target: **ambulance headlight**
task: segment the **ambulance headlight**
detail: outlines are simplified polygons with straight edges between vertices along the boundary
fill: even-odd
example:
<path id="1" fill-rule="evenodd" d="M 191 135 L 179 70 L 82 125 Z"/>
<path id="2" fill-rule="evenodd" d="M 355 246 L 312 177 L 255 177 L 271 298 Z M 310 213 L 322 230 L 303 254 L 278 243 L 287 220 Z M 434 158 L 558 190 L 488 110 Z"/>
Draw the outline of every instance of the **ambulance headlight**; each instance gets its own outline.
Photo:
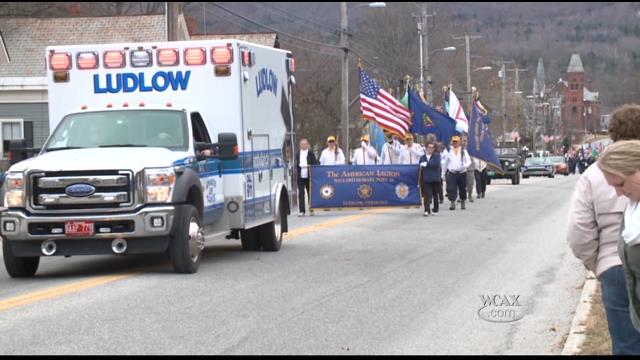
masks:
<path id="1" fill-rule="evenodd" d="M 163 203 L 171 201 L 176 176 L 173 168 L 158 168 L 156 169 L 145 169 L 144 174 L 145 200 L 146 203 Z"/>
<path id="2" fill-rule="evenodd" d="M 4 207 L 25 207 L 25 188 L 24 173 L 7 173 L 3 187 L 4 193 Z"/>

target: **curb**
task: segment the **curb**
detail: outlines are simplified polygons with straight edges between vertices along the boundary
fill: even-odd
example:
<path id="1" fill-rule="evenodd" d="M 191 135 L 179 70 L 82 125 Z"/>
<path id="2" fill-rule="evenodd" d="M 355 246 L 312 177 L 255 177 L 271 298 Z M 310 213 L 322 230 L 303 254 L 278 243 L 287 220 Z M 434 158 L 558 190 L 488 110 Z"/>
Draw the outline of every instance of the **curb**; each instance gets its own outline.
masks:
<path id="1" fill-rule="evenodd" d="M 586 328 L 585 324 L 591 310 L 592 298 L 595 293 L 599 283 L 593 272 L 588 272 L 579 303 L 578 304 L 571 326 L 570 331 L 561 354 L 562 355 L 579 355 L 583 344 L 586 338 L 585 332 Z"/>

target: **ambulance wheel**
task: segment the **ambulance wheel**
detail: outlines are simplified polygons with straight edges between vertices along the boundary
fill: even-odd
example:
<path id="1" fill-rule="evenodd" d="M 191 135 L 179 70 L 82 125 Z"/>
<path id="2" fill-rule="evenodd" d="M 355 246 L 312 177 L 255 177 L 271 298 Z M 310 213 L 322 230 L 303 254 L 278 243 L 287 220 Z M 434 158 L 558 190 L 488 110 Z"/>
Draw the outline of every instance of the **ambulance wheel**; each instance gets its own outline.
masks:
<path id="1" fill-rule="evenodd" d="M 253 228 L 251 229 L 241 230 L 240 233 L 242 248 L 245 251 L 260 251 L 260 243 L 258 235 L 258 228 Z"/>
<path id="2" fill-rule="evenodd" d="M 40 257 L 18 257 L 14 256 L 8 240 L 4 238 L 2 240 L 2 248 L 5 267 L 9 275 L 14 278 L 21 278 L 34 276 L 39 265 Z"/>
<path id="3" fill-rule="evenodd" d="M 193 273 L 197 272 L 201 260 L 202 252 L 204 248 L 204 236 L 201 219 L 195 207 L 191 205 L 181 205 L 177 207 L 175 229 L 170 242 L 169 251 L 173 267 L 176 273 Z"/>
<path id="4" fill-rule="evenodd" d="M 280 202 L 278 209 L 276 213 L 276 217 L 275 221 L 263 225 L 259 227 L 259 234 L 263 252 L 264 251 L 270 251 L 275 252 L 280 250 L 282 243 L 283 234 L 282 230 L 286 221 L 286 214 L 284 214 L 284 208 Z"/>

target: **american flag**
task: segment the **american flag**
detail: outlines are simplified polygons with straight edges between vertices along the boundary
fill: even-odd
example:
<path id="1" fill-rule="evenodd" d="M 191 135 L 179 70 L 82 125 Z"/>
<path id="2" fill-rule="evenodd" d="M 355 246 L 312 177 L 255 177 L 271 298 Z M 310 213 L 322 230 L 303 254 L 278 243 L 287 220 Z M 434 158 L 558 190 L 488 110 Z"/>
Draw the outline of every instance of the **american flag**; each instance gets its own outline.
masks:
<path id="1" fill-rule="evenodd" d="M 404 137 L 409 129 L 411 124 L 411 114 L 409 110 L 391 95 L 382 89 L 360 68 L 359 74 L 361 83 L 360 90 L 361 109 L 364 117 L 371 119 L 390 132 Z"/>

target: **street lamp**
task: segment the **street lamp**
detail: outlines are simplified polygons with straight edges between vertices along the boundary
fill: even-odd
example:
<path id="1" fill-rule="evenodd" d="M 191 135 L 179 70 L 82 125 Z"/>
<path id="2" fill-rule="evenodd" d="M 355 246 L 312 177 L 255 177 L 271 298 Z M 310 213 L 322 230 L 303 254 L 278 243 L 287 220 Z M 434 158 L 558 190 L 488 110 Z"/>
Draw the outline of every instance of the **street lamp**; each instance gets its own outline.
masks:
<path id="1" fill-rule="evenodd" d="M 345 156 L 349 156 L 349 126 L 348 122 L 349 118 L 348 75 L 348 39 L 347 35 L 348 23 L 348 14 L 347 2 L 341 2 L 341 24 L 340 43 L 344 53 L 343 58 L 341 75 L 342 79 L 341 83 L 342 101 L 342 108 L 341 115 L 342 129 L 343 147 Z M 361 4 L 354 7 L 351 10 L 362 7 L 378 8 L 382 8 L 386 7 L 386 3 L 382 2 L 374 2 L 366 4 Z"/>
<path id="2" fill-rule="evenodd" d="M 422 70 L 424 69 L 427 75 L 426 89 L 427 91 L 427 98 L 428 102 L 432 103 L 432 94 L 431 79 L 428 56 L 426 58 L 426 67 L 423 67 L 422 60 L 423 49 L 422 48 L 422 36 L 420 36 L 420 71 L 420 88 L 422 91 L 425 87 L 424 84 L 423 72 Z M 456 51 L 457 48 L 454 46 L 450 46 L 433 50 L 428 54 L 432 55 L 438 51 L 447 52 Z"/>

